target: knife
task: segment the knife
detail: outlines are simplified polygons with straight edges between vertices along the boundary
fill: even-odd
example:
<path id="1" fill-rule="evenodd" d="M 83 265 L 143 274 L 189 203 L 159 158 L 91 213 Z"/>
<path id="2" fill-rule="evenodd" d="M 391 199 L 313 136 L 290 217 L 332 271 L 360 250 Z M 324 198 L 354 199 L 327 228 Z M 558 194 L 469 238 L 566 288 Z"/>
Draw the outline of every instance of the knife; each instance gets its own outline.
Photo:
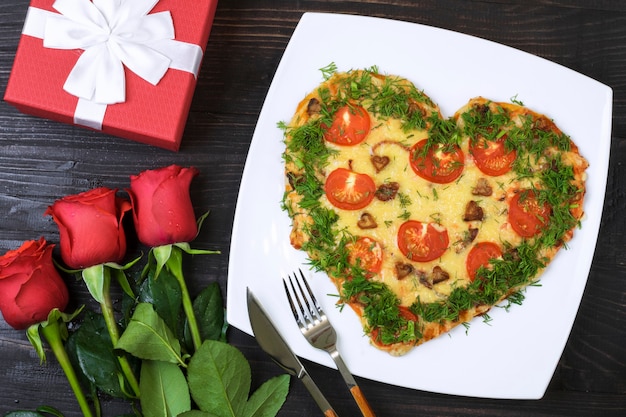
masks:
<path id="1" fill-rule="evenodd" d="M 247 288 L 247 299 L 248 313 L 251 325 L 255 338 L 262 349 L 281 367 L 290 374 L 300 379 L 310 393 L 317 404 L 323 412 L 326 417 L 337 417 L 336 413 L 312 379 L 298 358 L 291 350 L 282 337 L 252 292 Z"/>

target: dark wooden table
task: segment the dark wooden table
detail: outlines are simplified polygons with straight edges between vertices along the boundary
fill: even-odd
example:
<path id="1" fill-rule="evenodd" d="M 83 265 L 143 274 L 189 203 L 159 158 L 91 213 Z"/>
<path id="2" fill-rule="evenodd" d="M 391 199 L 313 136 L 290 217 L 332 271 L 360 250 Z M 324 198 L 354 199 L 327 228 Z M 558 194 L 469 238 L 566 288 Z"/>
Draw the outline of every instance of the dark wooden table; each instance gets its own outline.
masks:
<path id="1" fill-rule="evenodd" d="M 499 42 L 548 59 L 582 73 L 614 88 L 613 125 L 608 185 L 599 238 L 585 293 L 571 335 L 544 398 L 536 401 L 475 399 L 422 392 L 360 379 L 361 386 L 379 416 L 513 416 L 626 415 L 626 191 L 626 0 L 404 0 L 388 1 L 220 0 L 180 152 L 175 153 L 90 131 L 24 115 L 2 101 L 0 107 L 0 253 L 19 247 L 23 241 L 44 236 L 51 242 L 58 242 L 57 227 L 43 212 L 55 199 L 101 185 L 125 188 L 130 174 L 174 163 L 195 166 L 202 172 L 192 185 L 192 197 L 198 212 L 212 211 L 194 246 L 222 250 L 219 256 L 197 257 L 189 264 L 192 292 L 217 279 L 225 295 L 231 229 L 240 179 L 255 124 L 275 70 L 292 33 L 303 12 L 314 11 L 350 13 L 398 19 L 445 28 Z M 41 366 L 25 335 L 0 321 L 0 413 L 50 404 L 70 417 L 81 415 L 63 374 L 51 354 L 49 364 Z M 29 0 L 3 0 L 0 4 L 0 90 L 5 90 Z M 229 329 L 229 342 L 241 349 L 252 365 L 254 388 L 263 381 L 282 372 L 257 345 L 253 338 L 235 329 Z M 311 372 L 341 416 L 359 414 L 336 371 L 308 363 Z M 280 415 L 304 417 L 321 415 L 301 383 L 292 380 L 291 390 Z M 118 415 L 130 411 L 124 402 L 104 399 L 105 416 Z M 88 302 L 89 296 L 80 284 L 69 283 L 75 303 Z M 502 380 L 516 378 L 502 369 Z M 474 384 L 474 375 L 467 375 L 467 384 Z"/>

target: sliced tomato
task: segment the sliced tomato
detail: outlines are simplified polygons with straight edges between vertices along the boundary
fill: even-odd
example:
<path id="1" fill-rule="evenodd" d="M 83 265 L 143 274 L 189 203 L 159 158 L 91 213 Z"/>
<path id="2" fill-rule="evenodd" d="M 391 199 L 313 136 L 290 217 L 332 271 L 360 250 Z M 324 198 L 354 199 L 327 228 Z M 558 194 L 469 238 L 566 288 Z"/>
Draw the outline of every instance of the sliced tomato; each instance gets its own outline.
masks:
<path id="1" fill-rule="evenodd" d="M 443 227 L 435 223 L 424 223 L 414 220 L 409 220 L 401 225 L 398 232 L 397 239 L 398 246 L 400 250 L 408 259 L 418 262 L 427 262 L 441 257 L 448 248 L 449 240 L 447 230 Z"/>
<path id="2" fill-rule="evenodd" d="M 400 314 L 400 316 L 404 318 L 408 321 L 412 321 L 417 322 L 417 317 L 408 307 L 404 306 L 399 306 Z"/>
<path id="3" fill-rule="evenodd" d="M 508 216 L 508 220 L 515 232 L 524 237 L 532 237 L 539 233 L 547 224 L 550 213 L 550 207 L 545 203 L 540 205 L 533 190 L 526 190 L 518 193 L 512 198 L 509 204 Z"/>
<path id="4" fill-rule="evenodd" d="M 326 195 L 331 204 L 338 208 L 346 210 L 358 210 L 367 206 L 375 196 L 376 186 L 372 178 L 368 174 L 359 173 L 343 168 L 338 168 L 329 174 L 324 187 Z"/>
<path id="5" fill-rule="evenodd" d="M 382 247 L 376 240 L 369 237 L 359 237 L 356 241 L 348 243 L 346 247 L 348 251 L 348 261 L 353 265 L 358 266 L 371 273 L 376 273 L 380 272 L 382 266 L 383 254 Z"/>
<path id="6" fill-rule="evenodd" d="M 479 242 L 471 249 L 466 260 L 466 267 L 467 273 L 471 281 L 475 280 L 477 271 L 481 267 L 487 267 L 492 259 L 498 258 L 502 256 L 502 250 L 498 244 L 491 242 Z"/>
<path id="7" fill-rule="evenodd" d="M 370 118 L 368 113 L 362 106 L 357 106 L 345 105 L 336 111 L 331 127 L 329 127 L 323 124 L 321 128 L 325 129 L 324 138 L 328 141 L 338 145 L 349 146 L 357 145 L 363 141 L 368 134 L 370 129 Z"/>
<path id="8" fill-rule="evenodd" d="M 461 149 L 456 145 L 448 145 L 436 144 L 426 149 L 428 140 L 424 139 L 414 145 L 410 153 L 410 164 L 415 173 L 426 180 L 440 184 L 449 183 L 457 179 L 463 171 L 464 165 L 464 155 Z"/>
<path id="9" fill-rule="evenodd" d="M 505 143 L 506 135 L 494 141 L 489 141 L 483 138 L 476 141 L 471 141 L 469 149 L 474 158 L 477 167 L 484 173 L 491 176 L 500 176 L 510 171 L 517 156 L 516 150 L 506 150 Z"/>
<path id="10" fill-rule="evenodd" d="M 398 306 L 399 312 L 399 316 L 409 321 L 417 322 L 418 320 L 417 316 L 406 306 Z M 380 328 L 374 328 L 370 333 L 370 337 L 373 343 L 379 346 L 386 346 L 390 344 L 384 344 L 379 335 L 380 333 Z"/>

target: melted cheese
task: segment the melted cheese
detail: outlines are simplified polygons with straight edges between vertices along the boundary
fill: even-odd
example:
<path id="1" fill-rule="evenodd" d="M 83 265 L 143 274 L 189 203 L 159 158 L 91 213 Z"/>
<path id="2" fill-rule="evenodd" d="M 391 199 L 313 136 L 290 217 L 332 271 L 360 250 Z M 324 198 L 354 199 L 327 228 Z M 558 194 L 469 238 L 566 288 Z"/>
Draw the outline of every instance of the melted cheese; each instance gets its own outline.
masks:
<path id="1" fill-rule="evenodd" d="M 398 194 L 390 201 L 381 201 L 375 198 L 365 209 L 352 211 L 339 209 L 331 205 L 326 198 L 322 196 L 322 204 L 336 211 L 340 216 L 337 226 L 339 230 L 344 229 L 356 236 L 368 236 L 376 240 L 384 247 L 383 270 L 373 278 L 382 281 L 390 287 L 400 299 L 402 305 L 410 306 L 416 299 L 426 302 L 436 301 L 449 295 L 453 288 L 467 285 L 469 281 L 465 266 L 467 255 L 473 242 L 490 241 L 501 245 L 504 241 L 516 246 L 521 240 L 507 222 L 507 209 L 508 201 L 505 190 L 510 189 L 515 175 L 511 173 L 495 178 L 489 178 L 478 170 L 468 150 L 468 140 L 461 145 L 465 156 L 465 166 L 462 176 L 454 182 L 447 184 L 434 184 L 414 174 L 409 162 L 411 145 L 427 137 L 427 131 L 404 132 L 397 120 L 380 120 L 373 117 L 371 130 L 365 141 L 356 146 L 327 145 L 339 151 L 326 168 L 326 174 L 340 167 L 370 175 L 378 187 L 388 182 L 397 182 L 399 186 Z M 450 245 L 442 257 L 430 262 L 412 262 L 402 254 L 397 245 L 397 232 L 403 222 L 410 219 L 422 222 L 436 222 L 447 229 Z M 448 273 L 450 278 L 429 288 L 420 282 L 417 274 L 411 274 L 403 279 L 397 279 L 396 266 L 397 262 L 410 263 L 416 270 L 429 274 L 437 264 Z M 475 200 L 484 211 L 484 221 L 463 221 L 466 205 L 471 200 Z M 480 178 L 487 178 L 494 193 L 488 197 L 472 195 L 472 190 Z M 376 220 L 377 228 L 362 230 L 356 225 L 364 212 L 368 213 Z M 459 245 L 467 234 L 470 227 L 480 229 L 475 240 L 459 251 Z M 370 159 L 374 155 L 389 157 L 389 163 L 378 173 Z"/>
<path id="2" fill-rule="evenodd" d="M 409 94 L 405 97 L 409 112 L 403 119 L 407 123 L 416 123 L 416 111 L 429 123 L 442 111 L 427 97 L 416 92 L 408 80 L 360 71 L 353 74 L 336 74 L 300 102 L 290 125 L 295 128 L 310 124 L 314 127 L 319 117 L 327 117 L 320 103 L 327 97 L 357 97 L 358 104 L 368 109 L 372 128 L 362 143 L 352 146 L 341 146 L 324 141 L 325 146 L 336 151 L 328 160 L 323 152 L 313 170 L 305 173 L 315 175 L 323 183 L 332 171 L 342 168 L 369 175 L 377 187 L 397 182 L 397 192 L 393 198 L 383 201 L 376 198 L 363 209 L 352 211 L 335 208 L 323 194 L 318 202 L 338 214 L 339 219 L 332 231 L 347 231 L 350 235 L 375 239 L 382 248 L 382 267 L 379 273 L 368 275 L 368 279 L 382 281 L 399 298 L 401 305 L 410 306 L 415 302 L 423 304 L 446 300 L 453 289 L 466 287 L 470 282 L 466 269 L 467 258 L 472 246 L 480 242 L 490 242 L 516 249 L 523 241 L 508 223 L 508 204 L 519 190 L 545 186 L 537 178 L 521 180 L 512 172 L 496 177 L 485 175 L 478 168 L 469 152 L 469 138 L 463 138 L 461 146 L 465 158 L 463 173 L 456 181 L 446 184 L 436 184 L 423 179 L 413 172 L 409 159 L 412 146 L 428 136 L 427 130 L 404 131 L 399 120 L 377 118 L 378 112 L 389 114 L 388 101 L 380 102 L 365 88 L 362 96 L 353 95 L 353 85 L 377 86 L 388 95 L 391 84 Z M 299 148 L 289 145 L 294 136 L 287 134 L 286 171 L 288 175 L 284 203 L 293 221 L 290 239 L 293 246 L 299 249 L 316 236 L 309 227 L 315 221 L 306 208 L 300 206 L 301 198 L 310 191 L 303 187 L 298 192 L 296 184 L 303 169 L 297 162 L 310 150 L 297 141 Z M 398 247 L 398 230 L 407 219 L 436 225 L 436 229 L 446 228 L 450 245 L 439 258 L 429 262 L 414 262 L 407 258 Z M 457 111 L 453 117 L 462 133 L 464 121 L 475 122 L 462 116 L 471 109 L 480 115 L 487 106 L 495 114 L 507 113 L 520 130 L 529 125 L 538 136 L 548 132 L 560 135 L 560 130 L 548 118 L 516 105 L 496 103 L 479 96 Z M 555 151 L 574 171 L 574 184 L 581 192 L 570 200 L 570 211 L 576 219 L 582 219 L 586 161 L 570 141 L 571 151 L 547 147 L 538 161 L 523 159 L 523 169 L 539 173 L 550 168 L 548 155 Z M 453 320 L 437 318 L 431 321 L 419 320 L 420 333 L 418 344 L 436 337 L 457 325 L 489 310 L 492 305 L 479 303 L 461 311 Z M 473 201 L 483 210 L 483 220 L 463 221 L 467 203 Z M 376 347 L 395 355 L 406 353 L 414 346 L 409 341 Z M 349 299 L 349 304 L 361 318 L 365 332 L 370 331 L 365 305 Z M 476 196 L 471 192 L 480 180 L 486 180 L 494 192 L 488 196 Z M 549 262 L 561 246 L 540 248 L 536 255 Z M 396 188 L 395 184 L 383 189 L 385 198 L 392 195 Z M 343 288 L 343 278 L 334 280 L 341 294 Z M 516 287 L 499 295 L 502 299 L 521 287 Z M 563 237 L 564 242 L 571 238 L 574 230 L 569 230 Z M 471 230 L 477 233 L 473 240 L 469 238 Z M 313 260 L 318 254 L 308 249 Z M 540 272 L 533 277 L 523 277 L 530 280 L 538 278 Z M 435 277 L 444 279 L 437 283 L 433 282 Z M 329 265 L 327 270 L 332 273 L 334 265 Z M 383 329 L 388 325 L 373 324 Z M 373 219 L 377 227 L 370 228 Z"/>

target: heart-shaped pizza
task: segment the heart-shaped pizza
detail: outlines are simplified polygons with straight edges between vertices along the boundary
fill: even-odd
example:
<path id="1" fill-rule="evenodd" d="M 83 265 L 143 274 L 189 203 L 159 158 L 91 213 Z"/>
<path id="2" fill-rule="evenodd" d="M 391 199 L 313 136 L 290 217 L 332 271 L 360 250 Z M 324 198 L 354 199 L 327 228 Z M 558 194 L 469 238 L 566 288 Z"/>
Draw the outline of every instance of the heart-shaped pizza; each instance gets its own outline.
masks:
<path id="1" fill-rule="evenodd" d="M 286 149 L 283 156 L 287 181 L 283 207 L 292 220 L 291 245 L 306 252 L 313 268 L 326 272 L 338 289 L 340 303 L 349 305 L 358 314 L 373 345 L 396 356 L 480 315 L 484 315 L 495 305 L 521 304 L 524 287 L 536 282 L 546 266 L 572 236 L 582 217 L 587 163 L 572 140 L 558 128 L 552 120 L 517 103 L 494 102 L 481 97 L 472 99 L 451 117 L 445 117 L 432 99 L 405 78 L 380 74 L 377 68 L 339 72 L 332 66 L 323 70 L 324 81 L 300 102 L 291 121 L 283 125 Z"/>

